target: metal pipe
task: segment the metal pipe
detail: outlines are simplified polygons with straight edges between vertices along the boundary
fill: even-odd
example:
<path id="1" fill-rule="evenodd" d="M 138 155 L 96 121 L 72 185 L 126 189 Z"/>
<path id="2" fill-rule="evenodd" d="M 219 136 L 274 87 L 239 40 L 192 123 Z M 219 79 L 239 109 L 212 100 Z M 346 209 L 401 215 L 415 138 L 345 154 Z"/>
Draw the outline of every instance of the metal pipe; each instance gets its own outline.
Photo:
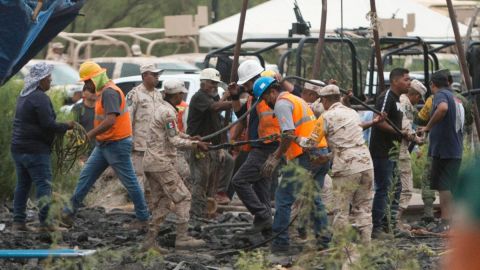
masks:
<path id="1" fill-rule="evenodd" d="M 365 103 L 355 96 L 353 94 L 350 98 L 354 99 L 357 102 L 362 106 L 368 110 L 369 110 L 379 115 L 383 114 L 378 110 Z M 308 82 L 315 85 L 321 86 L 323 87 L 324 85 L 318 83 L 313 81 L 309 80 L 296 76 L 288 76 L 283 79 L 286 80 L 293 79 L 305 82 Z M 385 121 L 392 126 L 392 127 L 399 135 L 403 135 L 400 128 L 395 125 L 388 117 L 387 118 L 386 116 Z M 347 95 L 349 94 L 349 91 L 343 89 L 339 87 L 340 92 Z"/>
<path id="2" fill-rule="evenodd" d="M 231 72 L 230 77 L 230 82 L 236 81 L 237 79 L 237 71 L 238 65 L 241 46 L 244 28 L 246 13 L 246 11 L 248 7 L 248 0 L 243 0 L 238 29 L 237 34 L 236 42 L 234 50 L 234 54 Z M 224 124 L 226 127 L 229 123 L 231 119 L 232 115 L 232 111 L 233 110 L 229 109 L 225 111 L 225 119 Z"/>
<path id="3" fill-rule="evenodd" d="M 452 0 L 446 0 L 451 21 L 455 37 L 456 44 L 456 48 L 458 53 L 460 64 L 461 70 L 468 92 L 469 92 L 472 87 L 472 83 L 468 67 L 466 61 L 465 52 L 462 43 L 455 12 L 453 8 Z M 476 98 L 473 98 L 472 101 L 475 124 L 479 138 L 480 140 L 480 120 L 479 113 L 477 105 Z"/>
<path id="4" fill-rule="evenodd" d="M 325 39 L 326 26 L 327 12 L 327 0 L 322 0 L 322 13 L 321 17 L 320 30 L 318 42 L 316 47 L 316 51 L 313 68 L 312 74 L 312 78 L 316 78 L 317 75 L 320 76 L 320 70 L 321 58 L 324 47 Z"/>
<path id="5" fill-rule="evenodd" d="M 375 48 L 375 52 L 377 65 L 377 76 L 379 83 L 380 84 L 376 87 L 381 89 L 376 93 L 382 93 L 385 89 L 385 84 L 383 70 L 383 66 L 381 54 L 381 49 L 379 40 L 378 27 L 378 18 L 377 16 L 375 0 L 370 0 L 371 11 L 370 12 L 370 20 L 372 28 Z"/>

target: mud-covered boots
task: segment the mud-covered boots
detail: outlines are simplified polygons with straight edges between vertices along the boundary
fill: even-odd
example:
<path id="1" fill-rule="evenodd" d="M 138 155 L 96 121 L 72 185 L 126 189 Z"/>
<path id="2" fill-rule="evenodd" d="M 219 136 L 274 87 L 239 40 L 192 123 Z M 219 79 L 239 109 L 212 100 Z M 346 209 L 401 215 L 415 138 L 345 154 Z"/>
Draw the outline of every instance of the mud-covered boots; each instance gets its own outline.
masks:
<path id="1" fill-rule="evenodd" d="M 176 231 L 176 235 L 175 248 L 178 249 L 185 249 L 196 248 L 201 247 L 206 245 L 205 241 L 197 239 L 194 238 L 188 235 L 188 223 L 183 223 L 181 224 L 177 224 Z"/>
<path id="2" fill-rule="evenodd" d="M 156 238 L 158 234 L 157 230 L 149 228 L 148 232 L 145 237 L 145 239 L 141 248 L 142 251 L 144 252 L 149 250 L 152 249 L 162 254 L 164 254 L 168 253 L 168 250 L 164 248 L 161 247 L 158 243 Z"/>

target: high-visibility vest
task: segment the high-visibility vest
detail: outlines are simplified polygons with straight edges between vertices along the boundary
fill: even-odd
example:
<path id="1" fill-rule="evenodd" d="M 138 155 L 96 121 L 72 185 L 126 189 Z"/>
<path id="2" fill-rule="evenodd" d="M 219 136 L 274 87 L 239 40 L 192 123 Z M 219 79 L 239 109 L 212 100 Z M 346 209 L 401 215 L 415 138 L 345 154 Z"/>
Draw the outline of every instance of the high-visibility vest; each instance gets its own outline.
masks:
<path id="1" fill-rule="evenodd" d="M 185 132 L 183 121 L 183 115 L 184 115 L 186 110 L 188 107 L 188 103 L 182 100 L 182 102 L 178 105 L 176 106 L 178 111 L 177 116 L 177 122 L 179 131 L 184 132 Z"/>
<path id="2" fill-rule="evenodd" d="M 257 104 L 256 109 L 259 120 L 258 132 L 258 136 L 261 138 L 276 134 L 281 134 L 280 127 L 278 120 L 274 115 L 274 111 L 269 107 L 265 100 L 263 100 Z M 266 140 L 265 143 L 269 143 L 273 141 L 270 140 Z"/>
<path id="3" fill-rule="evenodd" d="M 294 135 L 300 137 L 309 137 L 311 134 L 315 126 L 315 122 L 316 118 L 313 112 L 306 102 L 302 99 L 290 93 L 282 93 L 279 98 L 287 100 L 292 103 L 294 107 L 293 109 L 292 116 L 295 128 Z M 303 154 L 303 149 L 296 142 L 292 141 L 290 145 L 285 154 L 287 160 L 291 160 Z M 322 148 L 327 147 L 326 139 L 322 139 L 317 147 Z"/>
<path id="4" fill-rule="evenodd" d="M 132 136 L 132 128 L 130 119 L 130 115 L 128 109 L 126 105 L 125 96 L 120 88 L 111 81 L 109 81 L 97 94 L 98 97 L 95 106 L 95 112 L 94 127 L 100 126 L 100 123 L 106 119 L 106 115 L 104 109 L 102 105 L 102 94 L 105 89 L 110 88 L 114 90 L 119 94 L 121 98 L 120 113 L 116 118 L 114 125 L 107 131 L 96 136 L 96 141 L 116 141 Z"/>

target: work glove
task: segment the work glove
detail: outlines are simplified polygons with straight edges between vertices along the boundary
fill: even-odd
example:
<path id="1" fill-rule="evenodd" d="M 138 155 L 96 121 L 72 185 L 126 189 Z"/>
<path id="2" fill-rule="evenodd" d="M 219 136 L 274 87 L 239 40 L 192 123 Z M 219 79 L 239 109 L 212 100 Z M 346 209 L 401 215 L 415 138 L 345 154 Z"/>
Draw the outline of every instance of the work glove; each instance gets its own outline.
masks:
<path id="1" fill-rule="evenodd" d="M 269 156 L 262 167 L 261 173 L 263 177 L 267 178 L 271 178 L 273 173 L 279 164 L 281 160 L 277 158 L 275 158 L 277 157 L 273 154 Z"/>

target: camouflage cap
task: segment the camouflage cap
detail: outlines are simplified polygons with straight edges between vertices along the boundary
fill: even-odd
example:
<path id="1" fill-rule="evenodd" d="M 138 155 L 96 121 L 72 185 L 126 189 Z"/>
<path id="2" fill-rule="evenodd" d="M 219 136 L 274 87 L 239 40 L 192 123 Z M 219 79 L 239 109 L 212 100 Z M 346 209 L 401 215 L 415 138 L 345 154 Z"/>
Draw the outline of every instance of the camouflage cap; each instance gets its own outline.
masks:
<path id="1" fill-rule="evenodd" d="M 305 89 L 316 92 L 319 96 L 322 88 L 325 87 L 326 84 L 323 82 L 319 80 L 309 80 L 312 82 L 323 85 L 324 86 L 318 86 L 320 85 L 313 84 L 309 82 L 305 82 L 304 86 L 304 90 Z"/>
<path id="2" fill-rule="evenodd" d="M 188 91 L 185 87 L 185 85 L 183 81 L 176 79 L 170 79 L 163 82 L 163 91 L 167 94 L 174 94 L 182 92 L 183 93 L 188 93 Z"/>
<path id="3" fill-rule="evenodd" d="M 411 81 L 411 83 L 410 87 L 421 95 L 422 99 L 424 99 L 425 95 L 427 92 L 427 90 L 425 86 L 419 81 L 415 79 Z"/>
<path id="4" fill-rule="evenodd" d="M 156 65 L 153 64 L 145 64 L 147 65 L 142 65 L 140 68 L 140 73 L 142 74 L 146 72 L 156 73 L 160 73 L 162 70 L 154 66 Z"/>
<path id="5" fill-rule="evenodd" d="M 338 86 L 333 84 L 331 84 L 326 86 L 321 89 L 319 95 L 322 96 L 339 95 L 341 94 L 340 90 Z"/>

